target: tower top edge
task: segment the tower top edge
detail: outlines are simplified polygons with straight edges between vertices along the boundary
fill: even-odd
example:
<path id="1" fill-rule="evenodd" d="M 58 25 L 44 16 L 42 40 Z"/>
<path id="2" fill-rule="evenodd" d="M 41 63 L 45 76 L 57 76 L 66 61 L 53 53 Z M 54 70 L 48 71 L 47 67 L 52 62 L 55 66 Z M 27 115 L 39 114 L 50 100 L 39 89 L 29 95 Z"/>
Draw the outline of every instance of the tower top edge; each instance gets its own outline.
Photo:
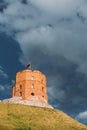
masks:
<path id="1" fill-rule="evenodd" d="M 44 76 L 46 75 L 41 72 L 42 71 L 36 70 L 25 69 L 16 73 L 17 74 L 18 74 L 26 72 L 35 73 L 39 73 L 43 75 Z"/>

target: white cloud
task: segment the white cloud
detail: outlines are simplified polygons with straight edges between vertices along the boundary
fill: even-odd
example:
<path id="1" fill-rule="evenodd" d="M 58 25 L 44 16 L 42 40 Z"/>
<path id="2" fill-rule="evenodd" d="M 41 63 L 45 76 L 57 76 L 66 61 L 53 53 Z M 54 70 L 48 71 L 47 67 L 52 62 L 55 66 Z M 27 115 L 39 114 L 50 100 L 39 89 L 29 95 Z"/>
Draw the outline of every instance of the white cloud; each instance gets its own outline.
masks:
<path id="1" fill-rule="evenodd" d="M 78 9 L 78 13 L 79 11 L 81 15 L 82 16 L 87 18 L 87 3 L 86 3 Z"/>
<path id="2" fill-rule="evenodd" d="M 8 78 L 8 76 L 6 72 L 5 72 L 1 66 L 0 67 L 0 77 L 3 78 Z"/>
<path id="3" fill-rule="evenodd" d="M 27 0 L 30 2 L 31 1 L 31 3 L 32 3 L 42 10 L 43 10 L 54 15 L 61 16 L 59 17 L 63 16 L 61 17 L 67 17 L 73 14 L 76 10 L 77 9 L 80 7 L 83 2 L 82 0 L 31 0 Z"/>
<path id="4" fill-rule="evenodd" d="M 79 113 L 76 117 L 76 120 L 81 121 L 79 122 L 87 123 L 87 111 Z"/>
<path id="5" fill-rule="evenodd" d="M 87 28 L 86 24 L 81 23 L 75 16 L 75 14 L 73 17 L 73 13 L 76 13 L 76 11 L 83 12 L 82 15 L 86 17 L 86 9 L 87 3 L 83 0 L 34 0 L 27 0 L 30 2 L 27 4 L 23 4 L 22 5 L 21 0 L 13 0 L 15 1 L 9 0 L 4 1 L 8 4 L 7 8 L 5 8 L 3 12 L 0 13 L 0 24 L 4 29 L 4 31 L 7 31 L 7 34 L 13 34 L 15 31 L 15 38 L 19 43 L 24 55 L 23 59 L 24 58 L 28 60 L 26 62 L 28 62 L 29 58 L 27 58 L 29 53 L 29 49 L 33 44 L 40 45 L 45 45 L 48 50 L 49 54 L 54 53 L 57 55 L 61 54 L 62 55 L 67 59 L 79 65 L 78 71 L 86 71 L 83 69 L 84 65 L 82 64 L 87 64 L 87 62 L 84 58 L 84 61 L 83 58 L 84 52 L 86 55 L 87 46 L 86 44 L 87 38 L 86 36 Z M 63 17 L 68 18 L 67 17 L 72 19 L 69 23 L 66 19 L 64 22 Z M 53 26 L 48 26 L 49 24 Z M 2 28 L 1 31 L 3 30 Z M 24 62 L 25 63 L 25 59 Z"/>
<path id="6" fill-rule="evenodd" d="M 28 45 L 32 43 L 33 45 L 33 43 L 36 44 L 46 44 L 46 41 L 48 45 L 50 43 L 51 45 L 52 40 L 50 36 L 51 36 L 52 29 L 50 27 L 46 26 L 40 26 L 42 27 L 34 28 L 25 32 L 19 33 L 18 32 L 17 39 L 21 45 L 22 44 Z"/>
<path id="7" fill-rule="evenodd" d="M 7 31 L 7 34 L 15 32 L 15 39 L 18 41 L 23 52 L 23 59 L 21 59 L 22 63 L 26 65 L 25 61 L 28 62 L 30 58 L 28 55 L 29 55 L 29 48 L 35 44 L 38 46 L 39 45 L 45 45 L 48 50 L 49 54 L 54 53 L 57 55 L 61 54 L 62 55 L 63 55 L 69 60 L 77 64 L 79 64 L 78 70 L 76 70 L 84 73 L 85 71 L 83 64 L 87 64 L 86 60 L 83 61 L 83 59 L 82 55 L 84 55 L 84 51 L 86 53 L 87 46 L 86 43 L 87 38 L 85 36 L 87 28 L 86 24 L 83 24 L 72 15 L 76 13 L 76 11 L 83 12 L 84 12 L 84 16 L 86 16 L 86 2 L 84 5 L 85 0 L 61 0 L 34 0 L 28 0 L 30 4 L 22 4 L 20 1 L 22 0 L 16 1 L 6 0 L 5 2 L 9 3 L 6 9 L 4 9 L 3 13 L 0 13 L 0 21 L 1 25 L 5 25 L 2 27 L 5 27 L 4 31 Z M 63 22 L 65 21 L 58 22 L 62 19 L 67 17 L 72 18 L 73 18 L 72 21 L 68 22 L 69 21 Z M 53 26 L 48 26 L 49 24 Z"/>

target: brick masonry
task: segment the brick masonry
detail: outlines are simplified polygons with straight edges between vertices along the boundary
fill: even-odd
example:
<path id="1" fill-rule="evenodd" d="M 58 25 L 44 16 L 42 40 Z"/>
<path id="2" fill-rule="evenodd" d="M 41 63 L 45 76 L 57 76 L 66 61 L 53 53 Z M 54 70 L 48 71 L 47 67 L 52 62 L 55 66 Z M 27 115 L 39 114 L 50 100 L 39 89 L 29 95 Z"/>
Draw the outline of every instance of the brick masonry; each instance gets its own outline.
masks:
<path id="1" fill-rule="evenodd" d="M 38 106 L 42 107 L 53 108 L 52 106 L 48 104 L 48 97 L 46 91 L 46 76 L 39 71 L 37 70 L 32 71 L 32 70 L 25 69 L 25 70 L 16 73 L 16 79 L 15 84 L 12 88 L 12 98 L 3 100 L 3 103 L 7 103 L 22 104 L 27 105 Z"/>

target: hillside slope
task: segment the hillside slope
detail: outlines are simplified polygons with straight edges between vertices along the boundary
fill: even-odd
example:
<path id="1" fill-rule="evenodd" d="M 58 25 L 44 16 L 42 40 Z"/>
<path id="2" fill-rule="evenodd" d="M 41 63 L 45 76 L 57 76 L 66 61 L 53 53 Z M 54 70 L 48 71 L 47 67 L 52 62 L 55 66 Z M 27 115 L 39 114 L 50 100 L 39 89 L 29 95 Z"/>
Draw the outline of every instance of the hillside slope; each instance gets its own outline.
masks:
<path id="1" fill-rule="evenodd" d="M 11 129 L 16 130 L 87 130 L 87 128 L 86 126 L 79 123 L 73 119 L 68 116 L 64 113 L 58 110 L 53 109 L 41 108 L 37 107 L 33 107 L 22 105 L 5 104 L 0 103 L 0 130 L 13 130 Z"/>

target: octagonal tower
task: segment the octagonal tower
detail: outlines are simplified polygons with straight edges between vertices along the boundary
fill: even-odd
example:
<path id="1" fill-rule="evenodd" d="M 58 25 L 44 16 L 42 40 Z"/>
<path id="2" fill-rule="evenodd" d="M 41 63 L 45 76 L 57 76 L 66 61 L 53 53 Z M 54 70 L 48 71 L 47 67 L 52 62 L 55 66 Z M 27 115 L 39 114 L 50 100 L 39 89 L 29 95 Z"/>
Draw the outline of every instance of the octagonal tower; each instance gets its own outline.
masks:
<path id="1" fill-rule="evenodd" d="M 36 98 L 41 101 L 49 102 L 48 101 L 48 97 L 46 91 L 46 79 L 45 75 L 41 73 L 42 72 L 35 70 L 33 71 L 31 70 L 26 69 L 20 72 L 17 72 L 16 75 L 16 79 L 15 84 L 12 89 L 12 97 L 22 97 L 23 100 L 28 100 L 35 97 Z"/>

